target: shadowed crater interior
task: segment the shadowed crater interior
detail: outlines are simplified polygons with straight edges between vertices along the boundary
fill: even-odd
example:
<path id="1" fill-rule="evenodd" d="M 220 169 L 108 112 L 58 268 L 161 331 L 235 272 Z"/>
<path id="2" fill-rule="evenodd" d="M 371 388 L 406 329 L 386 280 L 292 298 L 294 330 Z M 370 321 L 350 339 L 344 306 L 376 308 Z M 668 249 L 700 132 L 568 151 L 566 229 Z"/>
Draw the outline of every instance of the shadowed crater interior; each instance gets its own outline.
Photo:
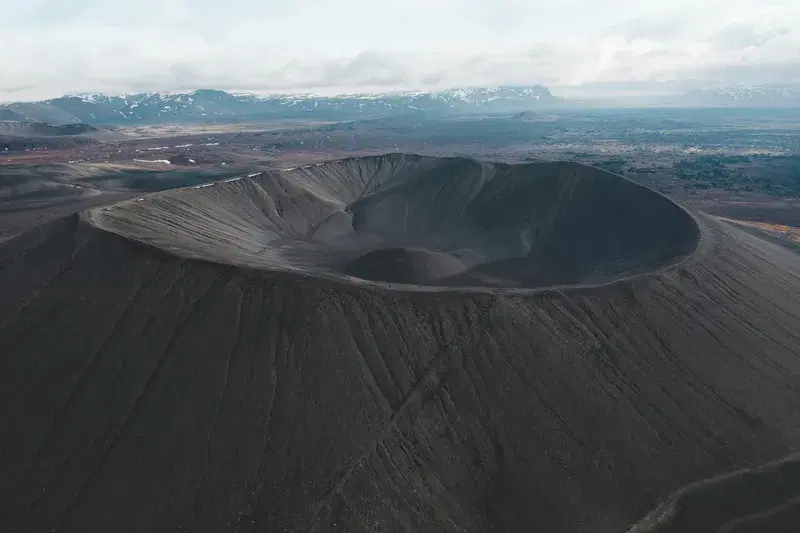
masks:
<path id="1" fill-rule="evenodd" d="M 206 186 L 175 190 L 88 212 L 87 217 L 99 227 L 188 257 L 271 270 L 287 270 L 334 278 L 435 287 L 481 287 L 530 288 L 559 285 L 601 283 L 674 264 L 696 248 L 699 237 L 698 225 L 685 211 L 657 193 L 599 169 L 568 162 L 509 165 L 454 158 L 437 158 L 398 154 L 356 158 L 280 171 L 272 171 Z"/>
<path id="2" fill-rule="evenodd" d="M 424 249 L 394 248 L 386 248 L 369 252 L 344 266 L 343 272 L 352 276 L 371 280 L 410 284 L 430 283 L 456 275 L 466 270 L 464 264 L 455 256 L 445 253 L 432 252 Z"/>

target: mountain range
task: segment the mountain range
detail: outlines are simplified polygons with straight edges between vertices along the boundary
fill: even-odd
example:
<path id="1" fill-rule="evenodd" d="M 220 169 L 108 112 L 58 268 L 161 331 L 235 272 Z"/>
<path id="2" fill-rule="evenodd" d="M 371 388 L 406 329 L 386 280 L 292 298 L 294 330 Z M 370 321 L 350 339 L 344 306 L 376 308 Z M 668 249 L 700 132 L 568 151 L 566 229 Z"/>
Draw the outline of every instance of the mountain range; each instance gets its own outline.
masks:
<path id="1" fill-rule="evenodd" d="M 800 88 L 765 86 L 742 86 L 700 89 L 670 96 L 646 97 L 643 101 L 586 99 L 569 100 L 553 95 L 549 89 L 540 85 L 449 89 L 432 91 L 365 93 L 324 96 L 309 94 L 282 94 L 264 95 L 233 93 L 220 90 L 204 89 L 183 93 L 154 92 L 118 95 L 95 93 L 76 94 L 35 102 L 17 102 L 0 106 L 0 121 L 38 122 L 56 125 L 85 124 L 100 127 L 173 123 L 229 122 L 309 118 L 320 120 L 344 120 L 414 114 L 445 115 L 496 113 L 534 114 L 547 109 L 648 106 L 774 108 L 800 107 Z"/>
<path id="2" fill-rule="evenodd" d="M 310 113 L 321 120 L 390 115 L 401 113 L 431 113 L 452 114 L 475 112 L 492 112 L 515 111 L 557 106 L 564 102 L 545 87 L 538 86 L 454 89 L 448 90 L 329 96 L 318 96 L 305 94 L 261 95 L 231 93 L 220 90 L 198 90 L 187 93 L 143 93 L 112 96 L 95 93 L 70 95 L 44 101 L 28 103 L 12 103 L 0 108 L 0 120 L 24 120 L 57 124 L 80 123 L 95 125 L 155 124 L 169 122 L 197 122 L 309 117 Z"/>
<path id="3" fill-rule="evenodd" d="M 682 95 L 681 101 L 686 104 L 717 106 L 715 105 L 746 107 L 781 107 L 788 106 L 793 107 L 800 106 L 800 88 L 777 86 L 734 86 L 733 87 L 707 88 L 694 90 Z"/>

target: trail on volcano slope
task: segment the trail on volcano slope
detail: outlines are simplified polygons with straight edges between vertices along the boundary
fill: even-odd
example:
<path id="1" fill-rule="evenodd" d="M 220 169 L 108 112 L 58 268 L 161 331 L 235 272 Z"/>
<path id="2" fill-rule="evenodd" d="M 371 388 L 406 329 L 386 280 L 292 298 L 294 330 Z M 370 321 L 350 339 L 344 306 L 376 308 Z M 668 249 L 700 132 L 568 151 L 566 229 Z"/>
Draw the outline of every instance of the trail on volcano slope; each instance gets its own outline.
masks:
<path id="1" fill-rule="evenodd" d="M 415 183 L 441 192 L 433 206 L 454 202 L 480 229 L 481 213 L 516 194 L 482 196 L 505 168 L 462 161 L 484 185 L 473 188 L 438 173 L 454 162 L 392 156 L 334 163 L 324 174 L 298 168 L 293 185 L 273 175 L 161 194 L 53 222 L 0 245 L 0 530 L 29 532 L 256 531 L 335 532 L 489 531 L 622 532 L 686 484 L 785 456 L 800 445 L 800 396 L 800 264 L 793 254 L 702 214 L 694 219 L 653 192 L 635 196 L 652 204 L 626 213 L 672 213 L 659 227 L 628 219 L 625 242 L 652 243 L 643 233 L 672 237 L 669 258 L 655 246 L 642 256 L 601 244 L 551 260 L 573 266 L 562 280 L 601 280 L 605 284 L 539 290 L 519 266 L 477 273 L 469 262 L 514 260 L 494 250 L 519 250 L 504 240 L 459 249 L 458 231 L 444 231 L 455 215 L 426 209 L 420 192 L 404 225 L 391 212 L 404 212 L 387 199 Z M 339 250 L 336 265 L 400 244 L 406 238 L 409 249 L 456 256 L 482 286 L 395 285 L 352 279 L 319 258 Z M 628 182 L 588 169 L 575 186 L 551 185 L 563 202 L 603 210 L 614 198 L 593 201 L 583 181 Z M 778 518 L 792 514 L 777 506 L 791 501 L 797 473 L 789 467 L 782 492 L 753 506 Z M 612 216 L 574 210 L 594 237 L 621 243 L 620 236 L 604 236 L 599 223 Z M 743 504 L 736 492 L 736 506 L 711 506 L 715 524 L 737 524 Z M 556 213 L 533 217 L 542 236 L 572 227 Z M 535 227 L 498 204 L 485 224 L 500 217 L 513 227 Z M 551 172 L 582 172 L 583 166 L 532 168 L 532 181 Z M 536 262 L 561 245 L 532 239 Z M 455 202 L 459 186 L 476 193 L 472 200 Z M 324 225 L 333 215 L 351 217 L 347 224 Z M 540 197 L 525 188 L 532 214 Z M 520 168 L 506 167 L 506 179 L 513 180 Z M 658 233 L 662 227 L 694 231 Z M 428 185 L 439 178 L 449 187 Z"/>

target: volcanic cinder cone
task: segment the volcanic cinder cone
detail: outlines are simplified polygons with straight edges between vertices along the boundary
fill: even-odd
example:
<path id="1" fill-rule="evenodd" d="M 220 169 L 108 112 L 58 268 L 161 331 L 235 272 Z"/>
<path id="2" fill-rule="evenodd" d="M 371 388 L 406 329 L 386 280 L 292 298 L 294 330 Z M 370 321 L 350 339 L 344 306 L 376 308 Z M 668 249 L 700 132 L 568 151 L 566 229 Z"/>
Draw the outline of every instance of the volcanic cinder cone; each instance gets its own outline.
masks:
<path id="1" fill-rule="evenodd" d="M 0 531 L 36 532 L 575 532 L 654 531 L 710 531 L 747 524 L 748 517 L 789 516 L 800 489 L 800 474 L 792 459 L 745 473 L 724 474 L 784 457 L 800 447 L 800 261 L 795 255 L 702 214 L 691 214 L 652 191 L 597 169 L 570 163 L 507 165 L 393 154 L 334 162 L 160 193 L 58 220 L 0 245 Z"/>

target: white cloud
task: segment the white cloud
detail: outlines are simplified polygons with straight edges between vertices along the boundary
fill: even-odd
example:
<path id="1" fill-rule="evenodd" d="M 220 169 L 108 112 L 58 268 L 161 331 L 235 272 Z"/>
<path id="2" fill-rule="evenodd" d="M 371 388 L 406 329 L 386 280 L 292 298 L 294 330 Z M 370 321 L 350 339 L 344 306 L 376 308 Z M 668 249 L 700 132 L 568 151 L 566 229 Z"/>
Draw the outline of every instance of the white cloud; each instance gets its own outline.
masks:
<path id="1" fill-rule="evenodd" d="M 316 90 L 334 92 L 341 90 L 516 83 L 541 83 L 570 90 L 614 84 L 643 87 L 649 84 L 704 80 L 729 83 L 800 82 L 800 3 L 784 0 L 675 0 L 670 2 L 647 0 L 431 0 L 224 0 L 139 0 L 130 3 L 99 0 L 0 0 L 0 100 L 47 97 L 74 91 L 170 90 L 209 87 L 245 90 Z"/>

